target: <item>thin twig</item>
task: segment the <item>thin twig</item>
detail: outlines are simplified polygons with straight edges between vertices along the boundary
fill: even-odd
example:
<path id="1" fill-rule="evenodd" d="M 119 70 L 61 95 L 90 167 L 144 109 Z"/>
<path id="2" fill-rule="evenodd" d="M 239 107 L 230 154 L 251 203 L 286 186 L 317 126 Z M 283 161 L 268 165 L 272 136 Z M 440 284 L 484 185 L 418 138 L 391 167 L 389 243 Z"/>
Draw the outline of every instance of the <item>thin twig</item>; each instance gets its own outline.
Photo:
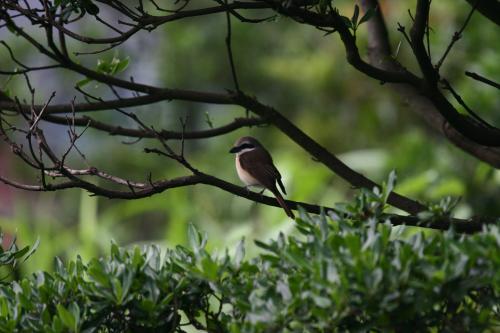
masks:
<path id="1" fill-rule="evenodd" d="M 477 0 L 475 4 L 470 11 L 468 15 L 461 28 L 453 34 L 450 44 L 449 44 L 441 58 L 437 63 L 434 68 L 438 71 L 444 62 L 447 56 L 456 42 L 462 37 L 462 34 L 468 24 L 469 23 L 472 16 L 475 11 L 480 0 Z"/>
<path id="2" fill-rule="evenodd" d="M 470 77 L 478 81 L 482 82 L 498 89 L 500 89 L 500 84 L 476 73 L 467 71 L 466 70 L 465 74 Z"/>
<path id="3" fill-rule="evenodd" d="M 228 1 L 226 0 L 225 0 L 225 4 L 227 8 L 226 12 L 227 34 L 225 40 L 231 71 L 232 76 L 236 91 L 240 93 L 240 88 L 238 80 L 234 62 L 232 47 L 232 36 L 231 17 L 228 5 Z"/>
<path id="4" fill-rule="evenodd" d="M 445 79 L 441 79 L 442 83 L 444 84 L 444 88 L 452 93 L 452 94 L 457 101 L 472 117 L 478 121 L 483 125 L 489 128 L 494 128 L 493 126 L 489 124 L 475 113 L 465 102 L 459 94 L 454 90 L 449 82 Z"/>

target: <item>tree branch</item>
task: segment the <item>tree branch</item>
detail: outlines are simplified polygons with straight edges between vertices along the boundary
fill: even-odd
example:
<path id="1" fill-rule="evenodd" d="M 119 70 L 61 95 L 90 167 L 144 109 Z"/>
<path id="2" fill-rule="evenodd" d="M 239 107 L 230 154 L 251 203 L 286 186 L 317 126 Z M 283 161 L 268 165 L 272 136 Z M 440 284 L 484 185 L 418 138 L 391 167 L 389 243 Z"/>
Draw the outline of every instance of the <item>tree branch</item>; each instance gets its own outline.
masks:
<path id="1" fill-rule="evenodd" d="M 51 11 L 51 2 L 42 0 L 43 9 L 24 9 L 15 1 L 7 0 L 0 5 L 0 16 L 10 28 L 44 55 L 57 62 L 61 67 L 107 85 L 116 93 L 118 99 L 113 101 L 101 101 L 98 97 L 96 103 L 88 103 L 60 105 L 34 105 L 34 90 L 30 88 L 32 101 L 30 105 L 0 97 L 0 109 L 16 111 L 34 126 L 27 130 L 33 162 L 20 153 L 35 169 L 41 170 L 42 184 L 37 187 L 24 185 L 1 178 L 3 182 L 29 190 L 48 190 L 77 187 L 85 189 L 94 194 L 112 198 L 133 199 L 152 195 L 176 187 L 200 184 L 212 185 L 255 201 L 273 205 L 278 205 L 275 199 L 249 193 L 244 189 L 203 173 L 192 167 L 184 157 L 184 148 L 178 155 L 167 144 L 166 139 L 181 139 L 183 148 L 185 139 L 203 138 L 227 133 L 240 127 L 271 123 L 312 156 L 355 187 L 371 188 L 380 186 L 361 174 L 351 169 L 330 152 L 301 130 L 283 114 L 240 91 L 232 56 L 230 41 L 230 14 L 245 21 L 235 10 L 240 9 L 270 8 L 299 22 L 338 32 L 345 48 L 347 61 L 356 69 L 382 82 L 394 83 L 420 96 L 440 114 L 440 124 L 447 135 L 458 134 L 459 145 L 467 143 L 471 152 L 477 149 L 477 143 L 492 146 L 500 146 L 500 132 L 495 128 L 486 128 L 459 114 L 438 89 L 439 74 L 433 66 L 423 40 L 428 27 L 429 1 L 418 0 L 414 26 L 411 30 L 411 44 L 425 79 L 420 78 L 407 70 L 392 59 L 385 26 L 380 11 L 369 24 L 376 28 L 372 32 L 378 39 L 370 43 L 370 63 L 363 60 L 356 45 L 356 36 L 350 30 L 337 10 L 331 9 L 326 15 L 310 10 L 318 1 L 293 1 L 285 5 L 283 1 L 260 1 L 223 3 L 219 6 L 190 10 L 179 9 L 172 14 L 163 16 L 152 16 L 145 13 L 141 6 L 133 9 L 122 3 L 114 1 L 106 4 L 132 21 L 130 30 L 122 33 L 117 29 L 113 29 L 120 36 L 108 38 L 96 38 L 78 35 L 66 29 L 60 14 Z M 163 88 L 121 79 L 83 66 L 68 56 L 64 35 L 89 43 L 122 43 L 140 30 L 152 30 L 160 25 L 177 19 L 219 13 L 226 12 L 228 26 L 227 45 L 236 92 L 219 93 Z M 180 163 L 193 174 L 160 182 L 136 183 L 92 169 L 82 170 L 71 169 L 64 164 L 65 156 L 74 148 L 84 157 L 74 143 L 82 135 L 75 132 L 75 126 L 92 127 L 112 134 L 159 139 L 165 151 L 149 149 Z M 210 130 L 186 132 L 184 122 L 182 132 L 159 131 L 142 123 L 134 114 L 125 112 L 121 108 L 145 105 L 166 100 L 179 100 L 202 103 L 238 105 L 256 114 L 260 118 L 237 119 L 232 123 Z M 42 131 L 36 126 L 39 119 L 61 124 L 69 121 L 71 145 L 60 160 L 48 146 Z M 127 129 L 97 121 L 89 117 L 74 117 L 77 112 L 115 109 L 136 121 L 141 129 Z M 44 42 L 39 41 L 15 23 L 9 12 L 17 10 L 34 25 L 42 25 L 46 33 Z M 421 203 L 392 192 L 388 199 L 389 204 L 415 215 L 427 209 Z M 127 191 L 119 191 L 98 186 L 80 177 L 95 176 L 129 187 Z M 45 182 L 44 175 L 67 178 L 69 182 L 50 185 Z M 120 98 L 115 88 L 127 89 L 138 95 L 132 98 Z M 59 31 L 61 51 L 56 45 L 53 38 L 53 27 Z M 499 160 L 500 154 L 485 146 L 478 156 L 488 151 Z M 31 142 L 31 135 L 38 139 L 39 157 Z M 71 113 L 72 119 L 55 116 L 55 113 Z M 311 211 L 319 211 L 320 207 L 301 203 Z M 53 166 L 45 166 L 41 157 L 49 159 Z M 297 203 L 289 201 L 291 207 L 296 209 Z M 445 127 L 448 122 L 453 126 L 450 130 Z"/>
<path id="2" fill-rule="evenodd" d="M 477 6 L 477 10 L 484 16 L 490 20 L 497 25 L 500 26 L 500 2 L 497 0 L 465 0 L 472 6 Z"/>
<path id="3" fill-rule="evenodd" d="M 174 139 L 179 140 L 184 139 L 188 140 L 193 139 L 203 139 L 223 135 L 244 127 L 259 126 L 269 124 L 267 120 L 261 118 L 251 117 L 249 118 L 235 118 L 234 121 L 225 125 L 205 130 L 181 132 L 162 130 L 158 131 L 158 133 L 163 139 L 167 140 Z M 101 122 L 87 116 L 72 119 L 55 116 L 45 116 L 42 118 L 46 121 L 62 125 L 67 125 L 71 123 L 76 126 L 89 127 L 109 133 L 111 135 L 117 135 L 138 138 L 156 138 L 156 136 L 148 131 L 141 129 L 124 128 L 120 126 L 116 126 Z"/>
<path id="4" fill-rule="evenodd" d="M 393 84 L 389 86 L 397 92 L 404 104 L 408 106 L 410 110 L 422 117 L 433 130 L 442 134 L 456 146 L 470 154 L 496 168 L 500 168 L 500 149 L 481 145 L 459 133 L 455 128 L 449 126 L 447 121 L 442 115 L 430 99 L 426 96 L 415 86 L 406 84 Z M 386 70 L 397 71 L 403 67 L 392 55 L 392 51 L 389 41 L 389 35 L 384 20 L 379 3 L 375 0 L 362 0 L 361 5 L 365 12 L 371 8 L 377 8 L 375 15 L 366 22 L 368 35 L 368 56 L 371 64 Z"/>
<path id="5" fill-rule="evenodd" d="M 241 187 L 205 173 L 200 172 L 193 175 L 180 177 L 168 180 L 157 181 L 150 184 L 141 184 L 140 188 L 133 191 L 125 191 L 105 189 L 101 187 L 85 185 L 83 188 L 88 190 L 92 194 L 106 197 L 110 199 L 136 199 L 148 197 L 175 188 L 200 184 L 207 185 L 221 189 L 227 192 L 251 201 L 274 207 L 281 208 L 277 200 L 273 197 L 266 196 L 259 193 L 248 191 L 245 187 Z M 441 230 L 449 229 L 452 224 L 456 232 L 465 233 L 473 233 L 482 230 L 483 225 L 497 223 L 493 219 L 465 220 L 445 217 L 431 222 L 423 223 L 419 218 L 412 216 L 406 216 L 394 214 L 386 214 L 385 216 L 390 220 L 393 225 L 421 226 L 423 227 Z M 24 190 L 35 191 L 53 191 L 62 189 L 77 188 L 82 188 L 82 184 L 77 181 L 73 181 L 56 184 L 49 184 L 45 187 L 38 185 L 27 185 L 12 181 L 0 176 L 0 181 L 11 186 Z M 316 214 L 332 212 L 342 214 L 337 209 L 329 207 L 316 205 L 308 203 L 289 200 L 285 200 L 288 206 L 294 210 L 298 210 L 299 206 L 309 213 Z M 92 171 L 80 172 L 76 171 L 75 174 L 92 174 Z"/>
<path id="6" fill-rule="evenodd" d="M 465 74 L 470 77 L 474 79 L 487 84 L 498 89 L 500 89 L 500 84 L 492 80 L 486 78 L 476 73 L 466 71 Z"/>
<path id="7" fill-rule="evenodd" d="M 252 98 L 240 93 L 236 98 L 237 103 L 256 114 L 267 119 L 285 134 L 293 141 L 335 173 L 355 187 L 359 188 L 362 187 L 370 189 L 381 187 L 361 174 L 351 169 L 334 155 L 293 124 L 289 119 L 270 107 L 262 104 Z M 417 214 L 427 208 L 422 204 L 394 192 L 389 195 L 388 203 L 411 214 Z"/>

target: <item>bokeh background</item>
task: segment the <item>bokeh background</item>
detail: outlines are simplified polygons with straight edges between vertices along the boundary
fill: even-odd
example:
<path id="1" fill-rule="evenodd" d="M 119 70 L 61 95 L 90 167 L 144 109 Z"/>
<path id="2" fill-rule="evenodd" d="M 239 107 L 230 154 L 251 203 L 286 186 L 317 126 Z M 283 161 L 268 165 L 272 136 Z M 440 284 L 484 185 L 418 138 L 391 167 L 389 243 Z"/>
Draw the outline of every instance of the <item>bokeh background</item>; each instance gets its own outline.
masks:
<path id="1" fill-rule="evenodd" d="M 336 34 L 325 36 L 322 31 L 280 17 L 272 21 L 259 24 L 233 23 L 233 48 L 240 84 L 244 91 L 275 107 L 350 166 L 381 183 L 393 168 L 398 172 L 397 191 L 420 200 L 434 202 L 445 196 L 461 197 L 456 214 L 462 217 L 474 215 L 500 215 L 500 172 L 460 151 L 441 136 L 431 131 L 421 119 L 410 111 L 390 88 L 359 73 L 347 64 L 343 46 Z M 54 256 L 74 258 L 78 253 L 85 259 L 107 252 L 111 239 L 123 246 L 151 242 L 167 247 L 185 243 L 187 225 L 192 222 L 208 233 L 210 249 L 221 251 L 232 248 L 244 236 L 251 249 L 253 239 L 265 240 L 291 227 L 291 223 L 280 209 L 255 204 L 218 189 L 200 185 L 172 190 L 145 199 L 130 201 L 91 197 L 83 190 L 70 190 L 51 193 L 29 193 L 0 185 L 0 226 L 5 233 L 17 235 L 20 246 L 32 244 L 40 237 L 41 245 L 22 271 L 29 272 L 40 269 L 52 270 Z M 133 76 L 136 81 L 165 87 L 219 91 L 233 88 L 224 41 L 226 34 L 225 14 L 175 21 L 150 33 L 140 33 L 115 50 L 99 55 L 82 55 L 77 58 L 87 66 L 95 68 L 98 59 L 129 58 L 129 66 L 121 76 L 127 78 Z M 239 184 L 232 155 L 227 152 L 236 139 L 244 134 L 258 137 L 271 152 L 280 171 L 291 199 L 332 206 L 336 203 L 350 200 L 355 193 L 342 179 L 334 175 L 273 127 L 254 127 L 211 139 L 186 142 L 186 157 L 200 170 Z M 465 70 L 474 71 L 498 81 L 500 70 L 498 58 L 498 28 L 475 12 L 461 40 L 456 44 L 443 67 L 443 72 L 473 109 L 490 122 L 500 125 L 498 90 L 475 82 L 464 75 Z M 102 170 L 139 181 L 145 181 L 150 171 L 155 179 L 163 179 L 185 174 L 173 161 L 142 152 L 144 147 L 156 147 L 157 143 L 146 140 L 127 145 L 128 138 L 106 135 L 89 129 L 77 144 L 90 164 Z M 180 118 L 187 119 L 188 129 L 207 129 L 209 125 L 220 126 L 245 113 L 240 107 L 198 104 L 173 101 L 128 109 L 158 129 L 181 130 Z M 453 34 L 462 24 L 471 8 L 465 1 L 442 0 L 431 3 L 431 48 L 436 60 L 443 53 Z M 79 102 L 84 98 L 72 88 L 84 77 L 60 70 L 31 75 L 38 103 L 44 103 L 53 91 L 57 92 L 54 103 L 69 103 L 75 95 Z M 414 1 L 382 1 L 394 51 L 399 48 L 397 58 L 411 69 L 417 71 L 408 46 L 396 29 L 398 22 L 409 27 L 412 22 L 406 10 L 414 7 Z M 35 184 L 37 174 L 14 158 L 5 144 L 0 143 L 0 174 Z M 0 39 L 7 41 L 20 60 L 28 64 L 46 65 L 46 59 L 4 28 L 0 30 Z M 49 140 L 61 152 L 69 145 L 65 126 L 43 124 Z M 14 95 L 29 97 L 24 78 L 0 77 L 0 87 Z M 131 127 L 136 125 L 114 111 L 91 113 L 92 117 Z M 84 33 L 111 34 L 89 20 L 71 28 Z M 106 98 L 114 98 L 108 88 L 91 83 L 85 89 Z M 335 1 L 344 16 L 352 16 L 354 1 Z M 5 49 L 0 48 L 0 69 L 15 69 Z M 87 53 L 98 48 L 69 40 L 69 49 Z M 360 48 L 365 55 L 366 25 L 358 31 Z M 76 154 L 71 161 L 75 167 L 87 165 Z M 253 16 L 262 17 L 270 13 L 254 11 Z M 112 18 L 113 13 L 102 11 L 103 17 Z M 203 0 L 196 5 L 209 5 L 214 2 Z M 41 36 L 41 31 L 31 28 L 30 33 Z"/>

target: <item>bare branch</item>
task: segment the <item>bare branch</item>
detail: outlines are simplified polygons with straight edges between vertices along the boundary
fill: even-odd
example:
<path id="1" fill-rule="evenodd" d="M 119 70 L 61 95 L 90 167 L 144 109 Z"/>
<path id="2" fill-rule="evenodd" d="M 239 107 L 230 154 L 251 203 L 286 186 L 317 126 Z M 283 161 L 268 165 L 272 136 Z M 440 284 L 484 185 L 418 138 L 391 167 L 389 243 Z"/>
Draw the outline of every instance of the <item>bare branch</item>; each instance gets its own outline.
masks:
<path id="1" fill-rule="evenodd" d="M 445 89 L 450 91 L 459 104 L 475 119 L 480 123 L 486 127 L 490 127 L 491 129 L 491 125 L 490 125 L 477 115 L 465 102 L 459 94 L 455 91 L 451 85 L 446 79 L 442 79 L 441 81 L 444 85 Z"/>
<path id="2" fill-rule="evenodd" d="M 230 65 L 231 71 L 232 76 L 236 91 L 240 92 L 240 87 L 239 85 L 235 67 L 232 48 L 231 41 L 232 36 L 230 35 L 232 34 L 231 19 L 229 8 L 227 0 L 223 0 L 225 1 L 225 7 L 227 8 L 226 15 L 227 29 L 227 33 L 225 41 L 227 49 L 228 57 Z"/>
<path id="3" fill-rule="evenodd" d="M 500 84 L 492 80 L 486 78 L 476 73 L 466 71 L 465 74 L 470 77 L 474 79 L 487 84 L 498 89 L 500 89 Z"/>
<path id="4" fill-rule="evenodd" d="M 133 191 L 110 190 L 99 187 L 95 187 L 87 186 L 87 190 L 93 194 L 107 197 L 111 199 L 134 199 L 143 198 L 175 188 L 200 184 L 212 186 L 246 199 L 263 204 L 280 208 L 279 204 L 274 197 L 265 196 L 259 193 L 249 191 L 244 187 L 240 187 L 213 176 L 201 172 L 195 175 L 180 177 L 169 180 L 157 181 L 143 188 L 141 183 L 135 183 L 140 188 Z M 445 218 L 423 225 L 418 218 L 411 216 L 406 216 L 394 214 L 388 214 L 387 217 L 393 225 L 399 225 L 422 226 L 435 229 L 446 230 L 452 225 L 456 231 L 464 233 L 472 233 L 482 230 L 483 225 L 489 223 L 496 223 L 491 219 L 469 220 L 464 220 L 452 218 Z M 22 184 L 12 181 L 0 176 L 0 181 L 12 186 L 25 190 L 36 191 L 52 191 L 60 189 L 64 189 L 82 187 L 82 184 L 75 182 L 69 182 L 58 184 L 52 184 L 44 188 L 40 186 Z M 297 210 L 299 206 L 310 213 L 319 214 L 323 211 L 327 213 L 330 211 L 340 213 L 336 209 L 307 203 L 289 200 L 285 200 L 288 206 L 292 209 Z"/>
<path id="5" fill-rule="evenodd" d="M 179 140 L 183 138 L 187 140 L 196 139 L 203 139 L 223 135 L 244 127 L 259 126 L 270 124 L 267 120 L 261 118 L 251 117 L 249 118 L 235 118 L 234 121 L 225 125 L 206 130 L 179 132 L 164 130 L 159 130 L 158 133 L 163 139 L 168 140 L 174 139 Z M 84 117 L 71 119 L 73 120 L 75 126 L 85 126 L 107 132 L 111 135 L 116 135 L 139 138 L 155 138 L 156 136 L 148 131 L 138 129 L 124 128 L 120 126 L 116 126 L 101 122 L 87 116 L 82 116 Z M 56 116 L 45 115 L 43 119 L 50 122 L 63 125 L 68 125 L 68 119 Z"/>
<path id="6" fill-rule="evenodd" d="M 439 70 L 447 56 L 451 50 L 453 46 L 462 36 L 462 34 L 469 22 L 474 12 L 475 11 L 480 0 L 476 0 L 476 3 L 472 8 L 462 26 L 459 30 L 454 33 L 450 43 L 446 49 L 444 53 L 441 58 L 435 66 L 436 70 L 439 71 Z"/>
<path id="7" fill-rule="evenodd" d="M 490 20 L 498 26 L 500 26 L 500 2 L 497 0 L 465 0 L 472 6 L 477 6 L 477 10 L 484 16 Z"/>

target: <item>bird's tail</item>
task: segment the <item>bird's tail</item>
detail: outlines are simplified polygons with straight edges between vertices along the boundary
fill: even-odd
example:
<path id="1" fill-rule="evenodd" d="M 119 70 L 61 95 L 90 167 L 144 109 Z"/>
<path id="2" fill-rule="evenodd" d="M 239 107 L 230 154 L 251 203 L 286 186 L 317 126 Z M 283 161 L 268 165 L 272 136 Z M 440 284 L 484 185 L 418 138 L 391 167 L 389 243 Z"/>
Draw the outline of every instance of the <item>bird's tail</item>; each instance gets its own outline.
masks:
<path id="1" fill-rule="evenodd" d="M 291 219 L 295 219 L 295 217 L 293 213 L 286 203 L 282 196 L 277 189 L 276 189 L 272 191 L 272 192 L 276 198 L 280 206 L 283 208 L 289 218 L 290 217 Z"/>

